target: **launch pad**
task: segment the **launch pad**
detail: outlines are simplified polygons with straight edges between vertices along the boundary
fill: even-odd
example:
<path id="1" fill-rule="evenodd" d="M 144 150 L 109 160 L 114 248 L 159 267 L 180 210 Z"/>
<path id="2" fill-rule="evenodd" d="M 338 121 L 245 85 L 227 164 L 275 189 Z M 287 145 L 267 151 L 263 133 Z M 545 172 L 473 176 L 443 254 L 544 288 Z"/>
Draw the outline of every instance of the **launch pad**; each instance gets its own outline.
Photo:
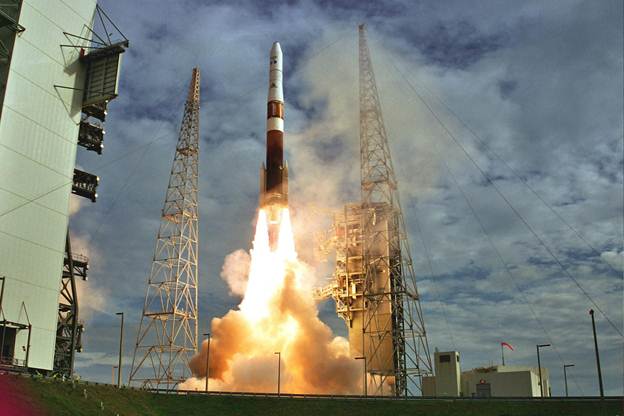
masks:
<path id="1" fill-rule="evenodd" d="M 359 25 L 359 33 L 361 202 L 345 205 L 342 211 L 335 214 L 332 226 L 323 244 L 323 251 L 333 247 L 337 256 L 332 283 L 316 292 L 318 298 L 332 297 L 336 304 L 336 312 L 344 320 L 348 330 L 351 356 L 364 358 L 367 371 L 366 390 L 374 395 L 411 396 L 422 394 L 422 377 L 433 374 L 433 369 L 414 271 L 392 162 L 366 37 L 365 25 Z"/>
<path id="2" fill-rule="evenodd" d="M 237 340 L 228 339 L 228 332 L 219 331 L 220 325 L 240 325 L 247 328 L 248 343 L 261 339 L 264 346 L 282 338 L 284 343 L 276 346 L 279 361 L 293 359 L 294 350 L 303 357 L 307 351 L 289 345 L 300 339 L 297 331 L 317 331 L 322 338 L 324 324 L 315 321 L 313 294 L 301 292 L 301 272 L 295 267 L 297 256 L 288 208 L 288 166 L 284 159 L 284 119 L 283 56 L 280 44 L 276 41 L 270 49 L 266 131 L 266 158 L 260 170 L 259 212 L 245 293 L 238 309 L 212 322 L 212 341 L 191 359 L 192 354 L 199 349 L 197 320 L 198 248 L 198 202 L 197 193 L 199 126 L 199 69 L 194 70 L 159 233 L 129 380 L 146 388 L 178 389 L 191 387 L 197 377 L 204 377 L 207 391 L 209 378 L 222 371 L 212 383 L 239 391 L 246 388 L 262 392 L 262 382 L 237 384 L 223 378 L 226 371 L 238 350 L 252 359 L 267 355 L 265 350 L 246 347 L 241 350 Z M 326 338 L 321 348 L 323 365 L 344 369 L 350 382 L 332 387 L 345 392 L 358 390 L 360 376 L 354 358 L 364 359 L 364 390 L 374 396 L 415 396 L 421 393 L 422 377 L 432 374 L 431 360 L 399 198 L 364 26 L 360 24 L 360 139 L 361 201 L 347 206 L 334 217 L 331 240 L 336 251 L 336 264 L 332 283 L 318 294 L 335 299 L 337 313 L 346 323 L 349 334 L 348 346 L 341 347 L 341 339 Z M 300 384 L 290 386 L 290 392 L 324 392 L 328 389 L 299 377 L 302 366 L 309 366 L 318 358 L 313 354 L 297 364 L 299 370 L 289 376 Z M 213 351 L 222 344 L 229 345 L 233 352 Z M 271 332 L 271 339 L 262 338 Z M 300 305 L 288 305 L 296 300 Z M 193 377 L 185 370 L 191 368 Z"/>

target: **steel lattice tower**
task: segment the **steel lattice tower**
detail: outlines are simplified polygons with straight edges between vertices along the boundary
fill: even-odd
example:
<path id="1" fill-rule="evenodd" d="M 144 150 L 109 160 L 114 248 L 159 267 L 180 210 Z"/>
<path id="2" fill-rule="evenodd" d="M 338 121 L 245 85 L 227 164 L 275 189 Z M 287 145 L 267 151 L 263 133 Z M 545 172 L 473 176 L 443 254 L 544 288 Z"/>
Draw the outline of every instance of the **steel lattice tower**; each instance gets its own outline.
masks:
<path id="1" fill-rule="evenodd" d="M 150 275 L 129 378 L 129 382 L 139 384 L 143 387 L 172 389 L 190 376 L 189 359 L 197 352 L 198 328 L 197 291 L 198 285 L 198 161 L 199 137 L 200 71 L 194 67 L 180 132 L 161 218 Z"/>
<path id="2" fill-rule="evenodd" d="M 363 293 L 365 304 L 363 331 L 363 350 L 368 362 L 370 394 L 405 396 L 414 395 L 421 390 L 422 375 L 432 374 L 431 359 L 403 216 L 400 205 L 396 179 L 391 157 L 367 41 L 365 25 L 359 25 L 359 82 L 360 116 L 361 186 L 362 209 L 361 216 L 365 283 Z"/>

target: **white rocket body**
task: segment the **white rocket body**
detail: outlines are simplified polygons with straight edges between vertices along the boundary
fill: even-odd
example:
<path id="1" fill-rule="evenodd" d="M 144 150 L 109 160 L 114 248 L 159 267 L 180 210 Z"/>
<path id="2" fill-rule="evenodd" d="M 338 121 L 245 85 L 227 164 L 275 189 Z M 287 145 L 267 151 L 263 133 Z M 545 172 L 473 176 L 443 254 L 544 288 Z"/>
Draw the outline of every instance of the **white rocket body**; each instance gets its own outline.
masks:
<path id="1" fill-rule="evenodd" d="M 283 60 L 282 51 L 279 43 L 275 42 L 272 46 L 270 53 L 269 78 L 269 84 L 267 102 L 266 145 L 266 160 L 260 171 L 260 207 L 266 211 L 270 227 L 269 231 L 271 240 L 275 242 L 277 231 L 271 229 L 271 224 L 278 224 L 281 220 L 281 211 L 288 206 L 288 167 L 284 160 L 284 106 L 283 83 Z"/>

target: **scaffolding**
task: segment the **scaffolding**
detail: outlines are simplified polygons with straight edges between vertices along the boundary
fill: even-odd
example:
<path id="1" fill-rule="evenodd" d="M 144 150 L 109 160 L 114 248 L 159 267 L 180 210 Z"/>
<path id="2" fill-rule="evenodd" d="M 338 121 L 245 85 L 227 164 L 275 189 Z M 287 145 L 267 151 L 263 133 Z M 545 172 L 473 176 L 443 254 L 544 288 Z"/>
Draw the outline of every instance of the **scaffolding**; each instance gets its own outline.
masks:
<path id="1" fill-rule="evenodd" d="M 81 340 L 84 327 L 83 323 L 78 319 L 78 303 L 76 279 L 79 278 L 86 281 L 88 269 L 88 258 L 82 255 L 76 254 L 72 252 L 69 233 L 68 229 L 66 239 L 66 249 L 64 260 L 59 301 L 54 361 L 54 372 L 69 377 L 73 375 L 75 352 L 82 352 L 82 344 Z"/>
<path id="2" fill-rule="evenodd" d="M 359 66 L 361 185 L 361 231 L 364 277 L 363 296 L 364 300 L 363 353 L 367 360 L 369 391 L 380 395 L 411 396 L 421 392 L 422 376 L 432 374 L 431 359 L 409 245 L 398 193 L 396 180 L 368 45 L 365 25 L 359 25 Z"/>
<path id="3" fill-rule="evenodd" d="M 82 89 L 59 85 L 54 88 L 65 88 L 82 91 L 82 112 L 78 135 L 77 144 L 89 151 L 94 151 L 101 156 L 105 131 L 103 126 L 109 101 L 118 96 L 118 89 L 121 57 L 129 45 L 129 41 L 100 7 L 96 5 L 96 14 L 102 26 L 97 32 L 92 26 L 85 29 L 92 35 L 88 38 L 66 32 L 64 34 L 71 44 L 60 45 L 61 48 L 71 48 L 78 51 L 78 58 L 85 75 L 85 83 Z M 69 378 L 73 375 L 75 353 L 82 351 L 82 335 L 85 326 L 79 319 L 79 304 L 77 288 L 77 278 L 87 281 L 88 258 L 72 252 L 70 238 L 69 227 L 67 231 L 57 317 L 57 323 L 53 372 Z M 96 202 L 100 178 L 96 175 L 74 168 L 71 193 Z M 111 39 L 115 34 L 122 39 L 117 41 Z"/>
<path id="4" fill-rule="evenodd" d="M 361 203 L 345 205 L 342 211 L 335 213 L 330 231 L 319 241 L 320 251 L 326 253 L 330 247 L 335 250 L 336 264 L 331 283 L 314 291 L 318 300 L 331 297 L 335 301 L 337 314 L 344 320 L 348 328 L 351 356 L 365 359 L 367 374 L 366 387 L 370 395 L 413 396 L 422 392 L 422 377 L 432 374 L 432 364 L 406 230 L 400 204 L 396 181 L 367 42 L 365 26 L 359 25 L 359 59 Z"/>
<path id="5" fill-rule="evenodd" d="M 4 312 L 3 303 L 6 276 L 0 276 L 1 285 L 0 288 L 0 371 L 17 372 L 26 372 L 28 369 L 31 341 L 32 327 L 25 304 L 23 301 L 20 309 L 25 313 L 26 323 L 23 323 L 7 320 Z M 28 332 L 25 348 L 25 359 L 21 360 L 15 357 L 15 341 L 20 331 L 27 330 Z"/>

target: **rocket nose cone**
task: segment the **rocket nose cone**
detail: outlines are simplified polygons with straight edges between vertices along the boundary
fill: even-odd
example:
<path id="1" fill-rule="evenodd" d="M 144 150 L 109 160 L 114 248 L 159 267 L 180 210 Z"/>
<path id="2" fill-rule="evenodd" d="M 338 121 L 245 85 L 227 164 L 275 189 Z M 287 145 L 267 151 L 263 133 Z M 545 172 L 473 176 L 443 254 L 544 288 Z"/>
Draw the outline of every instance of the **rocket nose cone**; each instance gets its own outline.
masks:
<path id="1" fill-rule="evenodd" d="M 282 52 L 281 47 L 279 42 L 274 42 L 271 49 L 271 55 L 278 54 L 280 54 L 281 56 Z"/>

